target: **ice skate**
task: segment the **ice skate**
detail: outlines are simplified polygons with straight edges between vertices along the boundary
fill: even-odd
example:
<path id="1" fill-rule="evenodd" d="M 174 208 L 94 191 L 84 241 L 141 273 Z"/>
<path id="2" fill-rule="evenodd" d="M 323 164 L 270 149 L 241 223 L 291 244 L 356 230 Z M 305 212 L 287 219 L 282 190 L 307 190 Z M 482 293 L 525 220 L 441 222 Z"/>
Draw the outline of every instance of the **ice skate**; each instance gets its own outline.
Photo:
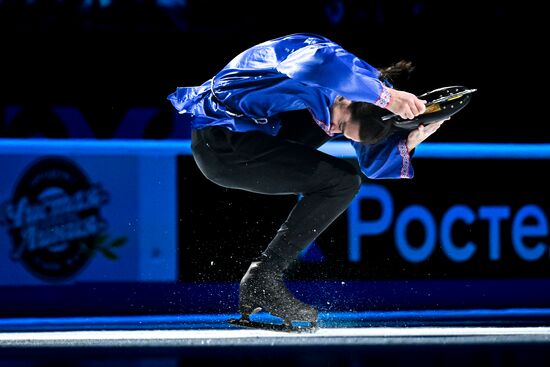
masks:
<path id="1" fill-rule="evenodd" d="M 255 328 L 259 328 L 277 331 L 298 332 L 311 332 L 317 330 L 317 320 L 318 312 L 315 308 L 304 303 L 295 298 L 286 287 L 283 280 L 282 271 L 264 261 L 256 261 L 251 264 L 247 272 L 241 281 L 240 286 L 239 309 L 241 315 L 241 319 L 233 319 L 229 322 L 235 325 Z M 283 324 L 274 324 L 258 322 L 250 320 L 250 315 L 258 312 L 264 310 L 272 315 L 282 319 Z M 292 322 L 309 323 L 309 326 L 301 326 L 293 325 Z"/>

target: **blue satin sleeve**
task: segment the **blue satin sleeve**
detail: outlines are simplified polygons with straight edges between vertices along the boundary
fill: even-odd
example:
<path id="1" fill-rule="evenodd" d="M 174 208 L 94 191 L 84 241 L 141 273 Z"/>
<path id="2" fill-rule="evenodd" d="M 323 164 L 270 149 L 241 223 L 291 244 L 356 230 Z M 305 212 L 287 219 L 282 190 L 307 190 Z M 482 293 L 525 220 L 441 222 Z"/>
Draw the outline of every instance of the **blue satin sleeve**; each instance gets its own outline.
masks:
<path id="1" fill-rule="evenodd" d="M 328 42 L 306 46 L 292 53 L 276 67 L 278 71 L 297 81 L 310 85 L 331 90 L 344 97 L 354 101 L 360 101 L 372 103 L 379 101 L 385 89 L 383 83 L 378 79 L 379 71 L 371 65 L 347 51 L 335 43 Z"/>
<path id="2" fill-rule="evenodd" d="M 408 153 L 406 145 L 406 137 L 398 134 L 394 134 L 378 144 L 370 145 L 363 144 L 356 142 L 350 142 L 355 149 L 361 170 L 368 178 L 377 179 L 388 179 L 411 178 L 415 175 L 411 162 L 411 155 Z"/>

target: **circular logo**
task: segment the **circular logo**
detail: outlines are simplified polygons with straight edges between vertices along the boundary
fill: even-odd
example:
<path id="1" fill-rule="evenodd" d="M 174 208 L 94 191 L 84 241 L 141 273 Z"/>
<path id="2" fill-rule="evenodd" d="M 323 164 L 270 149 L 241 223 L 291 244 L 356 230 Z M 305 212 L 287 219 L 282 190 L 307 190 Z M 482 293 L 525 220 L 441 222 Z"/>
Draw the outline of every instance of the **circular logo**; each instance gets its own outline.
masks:
<path id="1" fill-rule="evenodd" d="M 7 227 L 13 244 L 11 254 L 14 261 L 20 261 L 33 275 L 46 280 L 63 280 L 74 275 L 83 268 L 92 256 L 98 239 L 105 231 L 107 226 L 105 221 L 101 216 L 100 209 L 108 200 L 108 193 L 97 184 L 92 184 L 83 171 L 73 162 L 65 158 L 51 157 L 39 160 L 30 165 L 19 180 L 14 191 L 12 198 L 0 208 L 0 219 Z"/>

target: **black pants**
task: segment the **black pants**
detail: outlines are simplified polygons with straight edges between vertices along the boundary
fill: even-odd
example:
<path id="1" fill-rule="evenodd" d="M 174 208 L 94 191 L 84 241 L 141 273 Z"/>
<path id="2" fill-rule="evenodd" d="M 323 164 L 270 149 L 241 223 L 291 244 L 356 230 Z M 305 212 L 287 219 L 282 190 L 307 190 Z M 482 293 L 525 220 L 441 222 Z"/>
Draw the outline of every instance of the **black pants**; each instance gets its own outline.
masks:
<path id="1" fill-rule="evenodd" d="M 361 179 L 357 168 L 348 162 L 321 152 L 316 149 L 330 138 L 316 125 L 307 112 L 298 112 L 282 115 L 283 123 L 278 135 L 274 137 L 260 132 L 234 132 L 222 127 L 206 127 L 192 132 L 192 149 L 194 158 L 201 171 L 209 180 L 224 187 L 246 190 L 251 192 L 274 195 L 283 194 L 302 194 L 301 198 L 294 207 L 267 248 L 264 254 L 272 258 L 276 257 L 286 267 L 296 260 L 300 252 L 329 226 L 348 206 L 360 187 Z"/>

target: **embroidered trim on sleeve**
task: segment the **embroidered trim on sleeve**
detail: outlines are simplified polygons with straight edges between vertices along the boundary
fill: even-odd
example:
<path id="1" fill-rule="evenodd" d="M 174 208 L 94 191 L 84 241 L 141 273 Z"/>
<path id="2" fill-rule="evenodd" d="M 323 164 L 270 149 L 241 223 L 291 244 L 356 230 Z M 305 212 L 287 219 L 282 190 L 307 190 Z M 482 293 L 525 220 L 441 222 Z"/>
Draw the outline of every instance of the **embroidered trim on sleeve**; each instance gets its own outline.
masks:
<path id="1" fill-rule="evenodd" d="M 401 170 L 401 178 L 409 178 L 410 158 L 410 157 L 406 144 L 406 139 L 403 139 L 399 141 L 398 146 L 399 152 L 402 158 L 403 162 Z"/>
<path id="2" fill-rule="evenodd" d="M 382 108 L 386 108 L 389 104 L 391 101 L 391 95 L 388 88 L 384 86 L 382 86 L 382 91 L 377 101 L 374 102 L 375 105 Z"/>

